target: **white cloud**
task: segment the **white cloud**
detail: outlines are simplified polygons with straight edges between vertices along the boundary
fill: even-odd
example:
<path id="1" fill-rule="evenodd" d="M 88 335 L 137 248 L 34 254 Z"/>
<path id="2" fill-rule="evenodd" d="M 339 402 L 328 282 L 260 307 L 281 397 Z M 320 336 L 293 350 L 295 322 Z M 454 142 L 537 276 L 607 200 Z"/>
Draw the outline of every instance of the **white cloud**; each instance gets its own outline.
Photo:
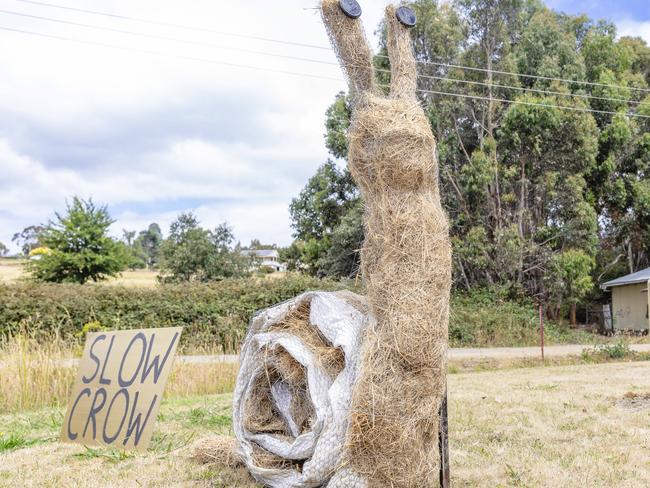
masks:
<path id="1" fill-rule="evenodd" d="M 284 244 L 288 243 L 290 234 L 287 211 L 289 198 L 299 190 L 301 184 L 274 174 L 272 167 L 262 168 L 257 162 L 266 158 L 264 151 L 256 151 L 244 146 L 218 147 L 202 141 L 188 140 L 173 144 L 166 152 L 148 156 L 136 171 L 95 173 L 88 175 L 64 169 L 48 168 L 41 162 L 16 153 L 6 141 L 0 140 L 0 172 L 3 176 L 0 186 L 0 207 L 3 213 L 0 242 L 9 242 L 11 234 L 21 228 L 16 223 L 38 223 L 46 221 L 55 209 L 62 210 L 65 199 L 73 195 L 92 196 L 96 201 L 113 205 L 128 203 L 194 199 L 223 202 L 188 208 L 182 204 L 174 211 L 138 213 L 132 210 L 113 216 L 119 220 L 113 227 L 117 236 L 122 228 L 143 229 L 152 221 L 158 221 L 165 229 L 180 211 L 196 211 L 204 224 L 212 227 L 225 220 L 235 227 L 237 238 L 248 239 L 258 236 Z"/>
<path id="2" fill-rule="evenodd" d="M 630 19 L 616 21 L 619 36 L 624 36 L 639 37 L 643 38 L 646 42 L 650 43 L 650 21 L 637 21 Z"/>
<path id="3" fill-rule="evenodd" d="M 202 206 L 196 209 L 196 214 L 203 223 L 209 227 L 214 227 L 225 220 L 233 226 L 235 236 L 244 244 L 248 244 L 253 239 L 263 235 L 266 242 L 281 245 L 286 245 L 290 243 L 289 236 L 291 232 L 288 213 L 286 211 L 286 205 L 274 203 L 263 203 L 252 202 L 229 206 Z"/>
<path id="4" fill-rule="evenodd" d="M 74 194 L 83 188 L 83 181 L 74 171 L 60 169 L 48 170 L 43 164 L 27 156 L 18 154 L 12 149 L 7 141 L 0 139 L 0 191 L 0 207 L 4 214 L 8 214 L 18 220 L 22 218 L 29 217 L 44 210 L 50 211 L 54 202 L 60 201 L 67 195 L 65 191 L 70 191 Z M 5 238 L 9 230 L 2 229 Z"/>
<path id="5" fill-rule="evenodd" d="M 136 36 L 1 14 L 0 26 L 87 41 L 91 44 L 64 41 L 0 30 L 0 43 L 8 48 L 0 50 L 0 241 L 8 244 L 12 234 L 29 225 L 44 222 L 73 195 L 91 197 L 116 209 L 114 231 L 119 235 L 121 228 L 140 229 L 157 220 L 165 230 L 180 211 L 194 210 L 207 227 L 228 220 L 243 243 L 254 237 L 281 244 L 290 242 L 288 204 L 327 155 L 323 142 L 323 114 L 337 92 L 345 88 L 344 82 L 321 80 L 182 59 L 188 57 L 341 78 L 339 67 L 284 59 L 224 48 L 235 48 L 334 61 L 333 52 L 252 40 L 204 31 L 152 25 L 9 1 L 3 8 L 29 14 L 138 32 Z M 88 0 L 71 0 L 64 5 L 230 32 L 324 46 L 329 44 L 314 0 L 218 2 L 202 0 L 180 4 L 171 0 Z M 364 21 L 370 38 L 383 13 L 384 0 L 364 3 Z M 191 42 L 173 42 L 147 36 L 173 37 Z M 96 44 L 119 46 L 119 50 Z"/>

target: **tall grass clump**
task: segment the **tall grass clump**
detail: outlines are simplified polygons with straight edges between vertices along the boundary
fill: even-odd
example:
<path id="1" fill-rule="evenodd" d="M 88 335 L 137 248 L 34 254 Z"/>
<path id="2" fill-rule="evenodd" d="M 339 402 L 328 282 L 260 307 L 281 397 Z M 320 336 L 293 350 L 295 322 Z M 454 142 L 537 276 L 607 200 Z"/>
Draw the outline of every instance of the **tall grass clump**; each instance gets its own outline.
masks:
<path id="1" fill-rule="evenodd" d="M 619 360 L 631 358 L 639 359 L 628 343 L 622 339 L 618 339 L 614 342 L 609 344 L 597 344 L 590 348 L 583 349 L 581 356 L 584 362 L 599 362 L 605 360 Z"/>
<path id="2" fill-rule="evenodd" d="M 0 414 L 32 410 L 48 407 L 66 407 L 77 373 L 77 361 L 82 351 L 81 343 L 72 344 L 53 336 L 49 341 L 37 340 L 23 328 L 18 334 L 0 341 Z M 226 393 L 233 391 L 238 365 L 229 363 L 187 364 L 176 359 L 165 390 L 165 397 L 189 397 L 193 396 Z"/>
<path id="3" fill-rule="evenodd" d="M 0 413 L 27 410 L 36 408 L 66 405 L 75 377 L 75 371 L 71 366 L 77 349 L 55 337 L 46 342 L 38 341 L 25 328 L 10 338 L 4 338 L 0 343 Z"/>
<path id="4" fill-rule="evenodd" d="M 188 397 L 198 395 L 203 395 L 227 393 L 234 391 L 235 383 L 239 364 L 233 363 L 218 362 L 201 364 L 190 364 L 176 361 L 169 378 L 167 387 L 165 389 L 165 395 L 171 397 Z"/>

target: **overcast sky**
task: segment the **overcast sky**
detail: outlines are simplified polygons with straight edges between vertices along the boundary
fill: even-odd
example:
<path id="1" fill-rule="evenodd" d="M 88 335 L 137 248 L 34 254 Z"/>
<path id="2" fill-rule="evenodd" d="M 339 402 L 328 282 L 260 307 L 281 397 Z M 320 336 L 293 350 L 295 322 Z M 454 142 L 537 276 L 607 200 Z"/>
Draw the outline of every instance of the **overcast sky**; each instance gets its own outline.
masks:
<path id="1" fill-rule="evenodd" d="M 327 156 L 323 143 L 324 113 L 336 93 L 345 88 L 338 66 L 272 57 L 241 50 L 251 50 L 330 62 L 336 61 L 331 51 L 219 34 L 215 31 L 328 47 L 328 41 L 313 0 L 194 0 L 183 2 L 167 0 L 46 0 L 42 2 L 198 28 L 188 29 L 65 10 L 17 0 L 0 0 L 0 242 L 10 245 L 11 235 L 28 225 L 46 222 L 73 194 L 107 204 L 116 223 L 111 231 L 118 237 L 123 229 L 140 230 L 157 221 L 166 233 L 170 222 L 182 211 L 194 211 L 205 226 L 212 227 L 227 220 L 243 244 L 256 237 L 266 243 L 288 244 L 292 239 L 287 205 Z M 614 12 L 610 2 L 551 0 L 549 6 L 573 13 L 583 12 L 616 21 L 623 35 L 640 35 L 650 42 L 650 11 L 644 1 L 618 1 Z M 370 38 L 381 17 L 385 0 L 361 1 L 366 29 Z M 320 79 L 234 67 L 217 62 L 241 64 L 332 78 Z M 110 31 L 34 18 L 41 17 L 101 27 Z M 35 34 L 75 39 L 70 41 Z M 4 29 L 32 32 L 28 34 Z"/>

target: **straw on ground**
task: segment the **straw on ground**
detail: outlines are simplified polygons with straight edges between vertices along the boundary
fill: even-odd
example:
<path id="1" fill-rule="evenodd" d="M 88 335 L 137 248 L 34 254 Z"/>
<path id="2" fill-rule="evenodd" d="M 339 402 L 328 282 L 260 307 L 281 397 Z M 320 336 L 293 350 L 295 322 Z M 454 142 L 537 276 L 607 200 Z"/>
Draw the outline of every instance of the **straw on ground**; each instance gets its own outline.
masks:
<path id="1" fill-rule="evenodd" d="M 564 488 L 635 487 L 650 486 L 650 401 L 643 400 L 650 391 L 650 362 L 535 368 L 449 375 L 451 472 L 453 487 L 527 487 L 560 486 Z M 56 439 L 62 416 L 62 409 L 47 409 L 34 412 L 0 416 L 0 486 L 49 486 L 86 487 L 90 478 L 99 486 L 126 487 L 135 486 L 255 487 L 241 470 L 221 468 L 218 464 L 201 464 L 193 460 L 192 442 L 205 436 L 230 433 L 230 394 L 167 401 L 163 404 L 152 449 L 144 455 L 121 454 L 111 450 L 87 450 L 80 446 L 58 444 Z"/>

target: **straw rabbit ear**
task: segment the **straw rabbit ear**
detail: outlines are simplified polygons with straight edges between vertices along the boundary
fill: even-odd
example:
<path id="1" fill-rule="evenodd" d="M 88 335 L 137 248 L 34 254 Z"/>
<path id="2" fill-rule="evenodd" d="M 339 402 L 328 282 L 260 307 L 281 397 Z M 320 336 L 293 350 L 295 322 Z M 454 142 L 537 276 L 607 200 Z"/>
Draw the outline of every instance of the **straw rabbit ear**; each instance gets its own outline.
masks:
<path id="1" fill-rule="evenodd" d="M 354 99 L 367 92 L 376 92 L 376 87 L 372 62 L 373 56 L 365 35 L 362 23 L 358 18 L 353 18 L 345 14 L 341 8 L 339 0 L 322 0 L 321 9 L 323 20 L 328 32 L 331 42 L 348 80 L 350 90 Z M 359 4 L 353 3 L 357 8 Z"/>
<path id="2" fill-rule="evenodd" d="M 390 61 L 391 71 L 391 77 L 390 98 L 415 98 L 415 94 L 417 79 L 416 64 L 413 51 L 413 45 L 410 33 L 409 28 L 400 21 L 397 16 L 397 7 L 390 5 L 386 7 L 387 41 L 387 48 Z M 415 19 L 413 16 L 412 20 L 414 23 Z M 412 14 L 412 11 L 406 10 Z"/>

